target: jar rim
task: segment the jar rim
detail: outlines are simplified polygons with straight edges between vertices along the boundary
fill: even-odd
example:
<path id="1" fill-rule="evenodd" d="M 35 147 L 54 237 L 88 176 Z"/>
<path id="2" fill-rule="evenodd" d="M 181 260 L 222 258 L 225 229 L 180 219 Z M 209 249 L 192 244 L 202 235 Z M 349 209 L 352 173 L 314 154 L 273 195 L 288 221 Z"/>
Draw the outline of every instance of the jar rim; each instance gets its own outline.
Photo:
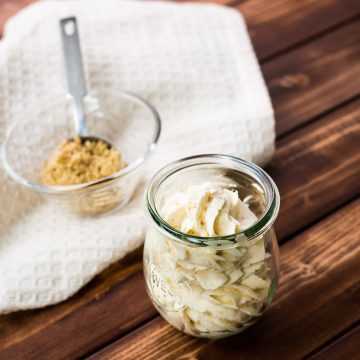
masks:
<path id="1" fill-rule="evenodd" d="M 183 242 L 189 245 L 204 246 L 219 246 L 235 244 L 245 240 L 251 240 L 261 235 L 271 227 L 275 220 L 278 214 L 280 205 L 280 197 L 278 189 L 271 177 L 261 168 L 257 165 L 249 161 L 228 155 L 218 154 L 202 154 L 181 159 L 167 165 L 157 172 L 153 177 L 150 182 L 146 193 L 145 200 L 148 212 L 155 223 L 160 232 L 174 240 Z M 253 224 L 240 232 L 224 236 L 206 237 L 191 235 L 182 232 L 172 227 L 162 218 L 155 205 L 155 194 L 163 182 L 173 174 L 186 168 L 209 164 L 228 166 L 229 170 L 240 171 L 240 167 L 248 170 L 247 175 L 252 177 L 255 182 L 262 187 L 266 194 L 266 206 L 261 217 Z"/>

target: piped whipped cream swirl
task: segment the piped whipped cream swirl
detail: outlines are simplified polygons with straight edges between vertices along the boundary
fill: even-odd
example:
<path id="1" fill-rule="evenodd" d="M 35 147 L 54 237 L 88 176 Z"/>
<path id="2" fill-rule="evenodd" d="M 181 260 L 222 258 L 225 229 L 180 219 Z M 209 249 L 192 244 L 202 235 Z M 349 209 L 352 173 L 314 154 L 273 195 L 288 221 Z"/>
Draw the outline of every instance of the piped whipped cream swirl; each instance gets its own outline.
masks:
<path id="1" fill-rule="evenodd" d="M 206 182 L 200 185 L 194 185 L 190 186 L 184 191 L 174 193 L 172 196 L 168 197 L 160 211 L 161 215 L 166 222 L 175 229 L 187 234 L 192 235 L 206 237 L 210 237 L 230 235 L 244 230 L 256 222 L 257 218 L 244 202 L 240 200 L 237 191 L 225 189 L 219 184 L 211 182 Z"/>

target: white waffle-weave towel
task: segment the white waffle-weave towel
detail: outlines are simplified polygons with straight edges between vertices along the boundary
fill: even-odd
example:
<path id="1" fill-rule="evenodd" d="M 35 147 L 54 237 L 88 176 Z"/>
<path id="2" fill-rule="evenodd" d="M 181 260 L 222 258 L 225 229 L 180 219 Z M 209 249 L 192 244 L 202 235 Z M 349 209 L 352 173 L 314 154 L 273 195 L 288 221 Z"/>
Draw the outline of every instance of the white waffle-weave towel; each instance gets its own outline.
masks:
<path id="1" fill-rule="evenodd" d="M 157 107 L 163 120 L 163 133 L 148 175 L 165 163 L 185 156 L 203 153 L 222 153 L 231 154 L 263 164 L 269 160 L 274 151 L 274 123 L 272 107 L 243 18 L 237 11 L 217 5 L 181 4 L 163 2 L 109 1 L 43 1 L 28 7 L 13 18 L 7 25 L 4 38 L 0 44 L 0 144 L 10 124 L 32 108 L 66 93 L 66 86 L 58 21 L 62 17 L 77 15 L 89 90 L 125 88 L 141 95 Z M 98 273 L 140 245 L 144 240 L 141 201 L 144 189 L 140 187 L 130 204 L 123 209 L 97 219 L 75 218 L 56 212 L 48 202 L 32 208 L 31 203 L 33 195 L 8 179 L 0 165 L 0 313 L 45 306 L 68 298 Z"/>

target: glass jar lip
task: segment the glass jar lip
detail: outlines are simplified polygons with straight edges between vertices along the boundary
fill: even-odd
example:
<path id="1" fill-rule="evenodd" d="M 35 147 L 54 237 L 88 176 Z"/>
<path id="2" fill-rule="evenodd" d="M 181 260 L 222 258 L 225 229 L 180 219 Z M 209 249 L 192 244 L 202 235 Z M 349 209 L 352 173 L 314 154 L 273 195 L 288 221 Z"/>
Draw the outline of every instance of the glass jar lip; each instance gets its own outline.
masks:
<path id="1" fill-rule="evenodd" d="M 1 148 L 1 156 L 4 166 L 6 172 L 10 177 L 14 181 L 28 189 L 41 193 L 50 194 L 67 194 L 106 186 L 117 181 L 119 179 L 124 177 L 133 172 L 140 167 L 146 162 L 157 146 L 161 131 L 161 118 L 156 108 L 150 103 L 139 95 L 126 90 L 111 93 L 112 96 L 117 96 L 126 98 L 137 103 L 141 106 L 149 110 L 155 122 L 154 125 L 154 134 L 152 139 L 143 153 L 126 167 L 113 174 L 101 179 L 77 185 L 59 186 L 54 186 L 46 185 L 36 182 L 30 181 L 18 174 L 12 167 L 7 158 L 7 148 L 9 140 L 19 123 L 17 122 L 11 126 L 8 132 Z M 106 90 L 105 92 L 101 92 L 101 94 L 107 94 Z"/>
<path id="2" fill-rule="evenodd" d="M 200 246 L 235 244 L 245 240 L 251 240 L 259 236 L 270 228 L 276 219 L 279 211 L 280 203 L 280 195 L 277 186 L 269 175 L 261 168 L 257 165 L 249 161 L 229 155 L 217 154 L 202 154 L 181 159 L 167 165 L 157 172 L 150 181 L 145 197 L 146 205 L 149 213 L 160 231 L 166 236 L 178 241 L 182 241 L 188 244 Z M 232 170 L 237 170 L 229 164 L 239 165 L 250 170 L 253 175 L 259 177 L 253 179 L 265 190 L 267 199 L 267 204 L 262 216 L 250 227 L 240 232 L 225 236 L 205 237 L 190 235 L 177 230 L 164 221 L 158 211 L 155 205 L 155 194 L 160 185 L 170 176 L 175 173 L 186 168 L 199 165 L 204 165 L 207 164 L 219 164 L 227 166 Z"/>

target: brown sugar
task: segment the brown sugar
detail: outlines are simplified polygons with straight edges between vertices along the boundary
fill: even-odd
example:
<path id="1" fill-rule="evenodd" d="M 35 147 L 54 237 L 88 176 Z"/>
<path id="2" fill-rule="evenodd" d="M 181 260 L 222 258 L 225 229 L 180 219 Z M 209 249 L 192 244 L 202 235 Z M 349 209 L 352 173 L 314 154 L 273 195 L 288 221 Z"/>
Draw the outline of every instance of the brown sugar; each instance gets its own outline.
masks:
<path id="1" fill-rule="evenodd" d="M 41 173 L 42 180 L 45 185 L 58 186 L 74 185 L 81 184 L 101 179 L 111 175 L 124 168 L 126 164 L 122 163 L 120 154 L 114 147 L 109 148 L 107 144 L 101 140 L 86 140 L 83 143 L 79 137 L 75 137 L 74 139 L 62 141 L 44 166 Z"/>

